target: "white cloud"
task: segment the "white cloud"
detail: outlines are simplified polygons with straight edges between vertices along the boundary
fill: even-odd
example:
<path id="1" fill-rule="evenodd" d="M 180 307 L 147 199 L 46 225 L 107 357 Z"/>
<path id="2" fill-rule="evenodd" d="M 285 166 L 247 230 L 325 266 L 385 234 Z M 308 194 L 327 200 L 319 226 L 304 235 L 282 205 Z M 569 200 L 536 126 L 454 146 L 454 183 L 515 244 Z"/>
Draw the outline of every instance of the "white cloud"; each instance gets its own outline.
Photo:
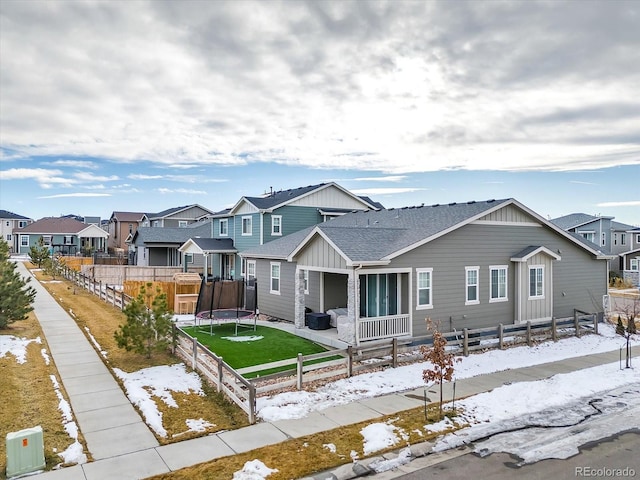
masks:
<path id="1" fill-rule="evenodd" d="M 12 113 L 1 117 L 2 147 L 11 150 L 10 159 L 39 155 L 86 156 L 127 163 L 137 160 L 175 169 L 194 169 L 208 165 L 243 165 L 258 161 L 316 168 L 344 168 L 389 174 L 387 182 L 413 172 L 453 169 L 523 171 L 570 171 L 638 164 L 640 110 L 636 94 L 640 71 L 628 66 L 640 64 L 636 30 L 637 8 L 630 2 L 547 3 L 417 2 L 332 2 L 292 3 L 218 1 L 184 5 L 176 2 L 94 3 L 9 2 L 2 10 L 0 52 L 3 62 L 1 108 Z M 61 162 L 60 166 L 90 167 Z"/>
<path id="2" fill-rule="evenodd" d="M 404 175 L 397 175 L 393 176 L 370 177 L 362 177 L 351 179 L 354 181 L 378 182 L 397 182 L 405 180 L 408 177 Z"/>
<path id="3" fill-rule="evenodd" d="M 91 169 L 95 169 L 99 167 L 95 163 L 90 161 L 70 160 L 58 160 L 50 163 L 55 166 L 66 167 L 84 168 Z"/>
<path id="4" fill-rule="evenodd" d="M 379 188 L 351 189 L 351 192 L 357 195 L 373 196 L 374 195 L 387 195 L 396 194 L 409 193 L 428 190 L 424 188 L 414 188 L 408 187 L 404 188 L 400 187 L 395 188 L 393 187 L 381 187 Z"/>
<path id="5" fill-rule="evenodd" d="M 637 201 L 625 201 L 609 202 L 605 202 L 597 204 L 598 207 L 625 207 L 640 206 L 640 200 L 635 200 Z"/>
<path id="6" fill-rule="evenodd" d="M 115 175 L 107 176 L 98 176 L 83 172 L 78 172 L 73 175 L 76 180 L 81 181 L 93 182 L 110 181 L 114 181 L 119 180 L 119 177 Z"/>
<path id="7" fill-rule="evenodd" d="M 70 198 L 93 197 L 110 197 L 113 195 L 106 193 L 69 193 L 67 194 L 59 194 L 47 196 L 41 196 L 36 198 L 40 199 L 44 199 L 65 198 Z"/>
<path id="8" fill-rule="evenodd" d="M 198 190 L 182 189 L 181 189 L 158 188 L 157 191 L 162 194 L 174 194 L 176 193 L 192 195 L 205 195 L 209 194 L 205 191 Z"/>

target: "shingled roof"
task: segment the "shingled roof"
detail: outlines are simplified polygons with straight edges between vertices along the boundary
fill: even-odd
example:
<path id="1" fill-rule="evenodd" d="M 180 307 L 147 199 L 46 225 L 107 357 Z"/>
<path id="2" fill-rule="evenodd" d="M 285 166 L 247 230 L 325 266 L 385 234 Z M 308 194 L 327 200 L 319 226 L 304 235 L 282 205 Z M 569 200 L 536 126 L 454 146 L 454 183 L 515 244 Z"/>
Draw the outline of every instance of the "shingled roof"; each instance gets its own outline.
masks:
<path id="1" fill-rule="evenodd" d="M 246 251 L 241 254 L 245 257 L 291 259 L 295 254 L 313 235 L 318 234 L 324 237 L 347 258 L 353 263 L 384 262 L 482 217 L 492 211 L 513 203 L 522 208 L 527 209 L 512 199 L 482 201 L 440 205 L 408 207 L 375 211 L 358 211 L 331 220 Z M 590 244 L 554 226 L 532 212 L 541 223 L 545 223 L 561 234 L 572 239 L 595 254 L 600 253 Z"/>

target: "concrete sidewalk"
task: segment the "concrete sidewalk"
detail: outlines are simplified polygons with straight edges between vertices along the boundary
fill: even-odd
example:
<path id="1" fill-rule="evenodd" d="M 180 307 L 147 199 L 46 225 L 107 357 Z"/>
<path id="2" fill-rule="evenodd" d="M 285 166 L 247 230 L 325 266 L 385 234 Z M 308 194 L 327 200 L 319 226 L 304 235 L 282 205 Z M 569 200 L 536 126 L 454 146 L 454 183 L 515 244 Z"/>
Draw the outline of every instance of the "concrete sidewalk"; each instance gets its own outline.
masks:
<path id="1" fill-rule="evenodd" d="M 260 423 L 237 430 L 228 431 L 160 447 L 150 429 L 144 423 L 83 333 L 68 313 L 63 310 L 40 283 L 35 281 L 31 283 L 37 291 L 34 309 L 49 345 L 51 355 L 58 369 L 80 430 L 87 441 L 87 446 L 95 461 L 85 464 L 40 474 L 35 477 L 39 480 L 67 480 L 141 479 L 225 456 L 249 451 L 257 448 L 367 420 L 421 406 L 424 400 L 424 388 L 363 400 L 315 412 L 303 419 Z M 619 351 L 614 351 L 478 376 L 456 382 L 456 398 L 485 392 L 508 383 L 538 380 L 554 375 L 619 361 Z M 444 398 L 452 398 L 452 384 L 445 384 Z M 31 275 L 22 263 L 18 262 L 21 273 L 26 276 Z M 434 391 L 427 392 L 433 402 L 440 395 Z M 634 355 L 640 354 L 640 347 L 635 347 Z"/>

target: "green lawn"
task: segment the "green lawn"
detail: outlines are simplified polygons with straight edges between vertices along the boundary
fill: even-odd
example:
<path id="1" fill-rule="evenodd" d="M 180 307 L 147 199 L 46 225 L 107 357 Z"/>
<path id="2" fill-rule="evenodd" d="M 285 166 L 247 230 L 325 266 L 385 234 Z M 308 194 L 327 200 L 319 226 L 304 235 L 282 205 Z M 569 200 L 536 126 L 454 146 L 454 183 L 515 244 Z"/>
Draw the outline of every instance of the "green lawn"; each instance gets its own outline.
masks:
<path id="1" fill-rule="evenodd" d="M 306 355 L 328 351 L 325 347 L 300 337 L 278 329 L 258 325 L 255 331 L 251 328 L 239 328 L 237 338 L 235 334 L 235 323 L 227 323 L 220 325 L 214 325 L 213 330 L 213 335 L 209 335 L 209 326 L 197 328 L 193 327 L 187 327 L 183 330 L 206 346 L 217 355 L 222 357 L 226 363 L 236 369 L 278 361 L 297 357 L 298 353 Z M 233 341 L 238 338 L 255 338 L 255 340 L 247 341 Z M 295 366 L 288 366 L 277 370 L 284 370 L 295 368 Z M 259 372 L 264 375 L 266 372 Z"/>

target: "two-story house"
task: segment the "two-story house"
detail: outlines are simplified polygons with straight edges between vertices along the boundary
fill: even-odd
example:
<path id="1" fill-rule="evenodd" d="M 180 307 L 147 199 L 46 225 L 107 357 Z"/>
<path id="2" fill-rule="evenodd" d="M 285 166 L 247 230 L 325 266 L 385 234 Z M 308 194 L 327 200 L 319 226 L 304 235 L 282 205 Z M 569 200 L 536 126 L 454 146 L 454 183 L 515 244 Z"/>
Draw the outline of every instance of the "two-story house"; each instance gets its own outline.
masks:
<path id="1" fill-rule="evenodd" d="M 630 225 L 614 221 L 614 216 L 597 216 L 581 213 L 574 213 L 553 219 L 550 221 L 565 231 L 581 236 L 590 242 L 594 244 L 605 253 L 614 256 L 609 264 L 610 271 L 620 275 L 625 268 L 623 254 L 629 251 L 631 247 L 632 235 L 629 233 L 634 227 Z"/>
<path id="2" fill-rule="evenodd" d="M 197 204 L 175 207 L 156 213 L 148 213 L 144 214 L 140 222 L 141 226 L 149 227 L 180 228 L 184 227 L 195 222 L 201 221 L 214 212 Z"/>
<path id="3" fill-rule="evenodd" d="M 141 223 L 146 213 L 140 212 L 136 212 L 114 211 L 109 219 L 107 232 L 109 232 L 108 249 L 109 253 L 114 253 L 119 249 L 122 251 L 127 251 L 134 234 Z"/>
<path id="4" fill-rule="evenodd" d="M 45 246 L 49 247 L 51 253 L 59 253 L 65 255 L 100 253 L 106 252 L 107 239 L 109 234 L 95 224 L 87 224 L 70 217 L 47 217 L 38 220 L 22 228 L 13 231 L 18 240 L 17 252 L 21 254 L 28 254 L 32 246 L 38 245 L 41 237 Z"/>
<path id="5" fill-rule="evenodd" d="M 204 257 L 204 269 L 208 276 L 218 277 L 226 279 L 244 277 L 249 279 L 255 276 L 253 263 L 244 263 L 239 255 L 242 251 L 273 241 L 305 228 L 354 211 L 369 210 L 378 210 L 383 206 L 366 197 L 357 196 L 334 182 L 313 185 L 280 191 L 269 191 L 266 195 L 252 197 L 244 196 L 232 207 L 212 215 L 212 239 L 227 241 L 207 242 L 202 238 L 191 238 L 180 249 L 183 253 Z"/>
<path id="6" fill-rule="evenodd" d="M 10 253 L 17 252 L 18 250 L 18 239 L 14 237 L 13 232 L 16 229 L 27 227 L 28 224 L 33 223 L 33 219 L 5 210 L 0 210 L 0 235 L 8 244 Z"/>

